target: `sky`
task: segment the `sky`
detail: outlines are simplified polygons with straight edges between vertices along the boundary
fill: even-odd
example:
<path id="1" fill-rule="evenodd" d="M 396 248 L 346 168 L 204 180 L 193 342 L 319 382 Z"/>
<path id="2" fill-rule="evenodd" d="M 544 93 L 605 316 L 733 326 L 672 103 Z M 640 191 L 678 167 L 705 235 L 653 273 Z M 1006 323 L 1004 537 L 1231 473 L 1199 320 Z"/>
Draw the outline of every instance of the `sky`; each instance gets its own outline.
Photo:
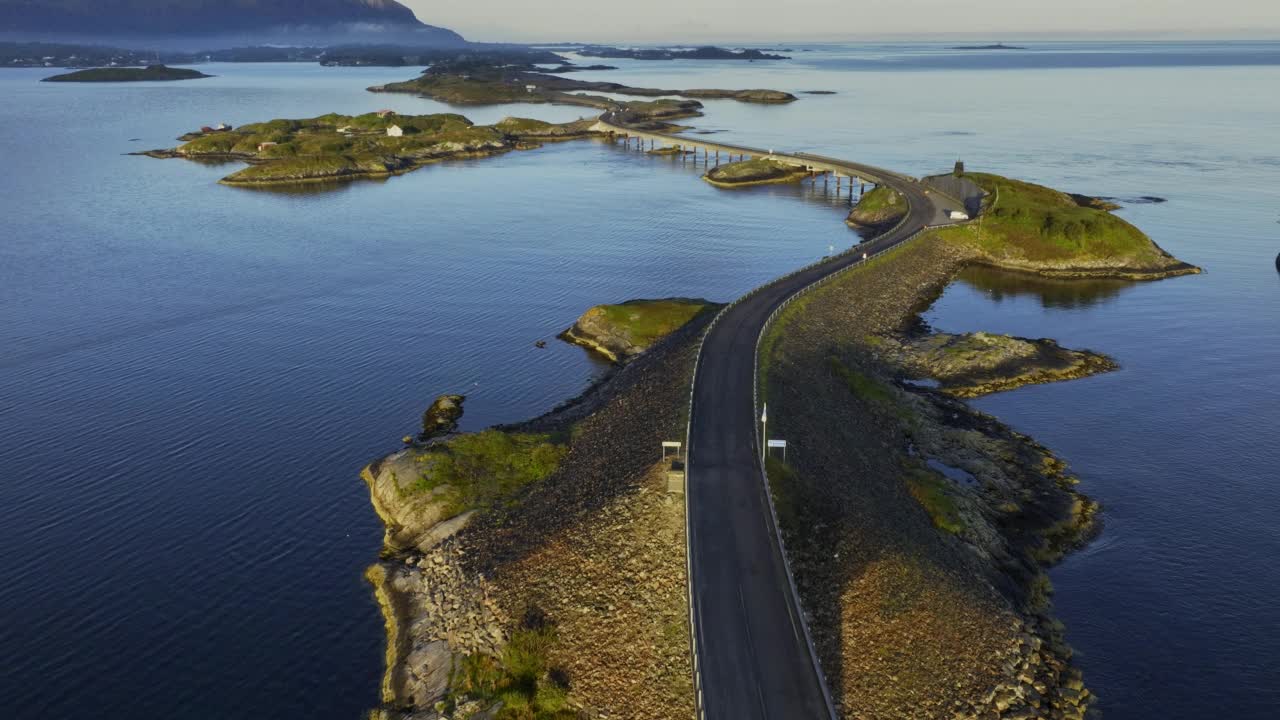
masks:
<path id="1" fill-rule="evenodd" d="M 423 22 L 453 29 L 471 40 L 494 42 L 649 42 L 845 40 L 880 37 L 965 36 L 1007 41 L 1047 34 L 1076 37 L 1094 34 L 1130 36 L 1159 35 L 1218 37 L 1242 36 L 1280 37 L 1280 0 L 969 0 L 672 0 L 646 0 L 636 3 L 613 0 L 550 0 L 536 4 L 525 0 L 488 0 L 484 2 L 452 2 L 441 0 L 399 0 L 412 8 Z"/>

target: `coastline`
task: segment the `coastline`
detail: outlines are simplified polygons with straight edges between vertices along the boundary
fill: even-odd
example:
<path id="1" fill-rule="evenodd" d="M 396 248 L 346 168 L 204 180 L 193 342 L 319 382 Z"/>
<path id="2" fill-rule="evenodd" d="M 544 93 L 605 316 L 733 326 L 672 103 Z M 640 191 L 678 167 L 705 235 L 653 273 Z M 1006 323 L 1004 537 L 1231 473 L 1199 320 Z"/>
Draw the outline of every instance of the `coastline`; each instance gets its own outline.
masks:
<path id="1" fill-rule="evenodd" d="M 918 387 L 906 381 L 904 369 L 865 340 L 875 333 L 904 334 L 965 266 L 979 262 L 972 250 L 933 233 L 887 255 L 824 289 L 824 293 L 852 293 L 866 310 L 855 323 L 838 310 L 849 302 L 802 302 L 778 327 L 787 337 L 765 341 L 769 352 L 816 342 L 789 329 L 815 312 L 823 321 L 817 364 L 783 371 L 777 362 L 767 363 L 771 403 L 788 418 L 788 401 L 772 394 L 784 387 L 816 425 L 790 432 L 787 419 L 778 428 L 792 437 L 811 437 L 805 455 L 824 447 L 857 446 L 847 437 L 824 436 L 820 426 L 861 427 L 871 437 L 875 427 L 913 426 L 914 433 L 905 445 L 882 437 L 865 448 L 880 461 L 921 465 L 919 453 L 956 454 L 956 432 L 969 433 L 953 461 L 989 489 L 992 498 L 968 497 L 957 512 L 971 524 L 958 536 L 928 524 L 910 542 L 966 544 L 970 551 L 948 550 L 951 563 L 928 571 L 984 597 L 982 612 L 971 612 L 961 626 L 983 631 L 930 656 L 946 662 L 933 670 L 949 684 L 933 688 L 948 705 L 963 706 L 972 718 L 1042 699 L 1068 718 L 1082 717 L 1092 701 L 1052 612 L 1044 569 L 1100 532 L 1097 503 L 1077 491 L 1064 463 L 1042 445 L 941 391 Z M 609 443 L 593 446 L 570 440 L 569 456 L 577 467 L 594 467 L 593 482 L 615 483 L 599 476 L 626 467 L 619 454 L 631 456 L 630 491 L 612 490 L 585 512 L 571 513 L 547 527 L 545 513 L 580 505 L 580 501 L 565 503 L 566 478 L 583 475 L 567 470 L 523 492 L 517 505 L 478 515 L 426 552 L 456 552 L 457 569 L 498 594 L 521 596 L 540 583 L 521 563 L 532 557 L 545 559 L 559 531 L 573 535 L 600 522 L 593 514 L 633 492 L 637 477 L 648 477 L 655 489 L 653 461 L 642 457 L 658 437 L 645 441 L 614 428 Z M 840 650 L 844 612 L 836 610 L 829 592 L 843 592 L 851 570 L 824 565 L 810 551 L 844 543 L 819 531 L 802 533 L 782 515 L 807 612 L 812 615 L 824 668 L 837 668 L 832 688 L 843 707 L 876 707 L 887 717 L 945 717 L 931 712 L 923 715 L 893 688 L 864 681 L 867 676 L 896 677 L 899 670 L 864 665 L 869 659 Z M 660 381 L 667 387 L 664 413 L 674 421 L 667 434 L 677 433 L 692 368 L 690 352 L 708 318 L 705 314 L 546 415 L 500 428 L 505 431 L 542 432 L 576 428 L 610 414 L 634 412 L 634 387 L 672 373 L 671 358 L 684 353 L 684 369 Z M 426 708 L 413 704 L 397 682 L 413 664 L 413 641 L 405 639 L 423 620 L 405 611 L 417 591 L 396 586 L 371 568 L 369 576 L 389 627 L 383 710 L 390 713 Z M 883 383 L 894 402 L 857 405 L 859 416 L 850 416 L 848 400 L 828 400 L 826 413 L 814 407 L 814 366 L 830 378 L 830 343 L 850 344 L 852 372 Z M 920 522 L 918 500 L 900 493 L 875 508 Z M 387 546 L 382 567 L 422 565 L 422 556 Z M 780 485 L 771 462 L 771 484 L 782 508 L 796 509 L 795 493 Z M 575 667 L 588 674 L 601 657 L 580 649 Z M 931 258 L 905 274 L 899 264 L 921 252 Z M 845 507 L 845 503 L 823 496 L 805 507 Z M 510 627 L 521 603 L 508 601 L 502 620 Z M 888 621 L 875 634 L 892 637 L 903 629 Z M 582 703 L 582 709 L 610 709 L 628 718 L 627 711 Z M 394 511 L 380 507 L 379 516 L 393 524 Z M 364 472 L 367 483 L 380 470 L 377 462 Z M 1066 378 L 1021 379 L 1018 385 Z M 860 667 L 857 673 L 839 673 L 843 667 Z M 562 578 L 558 585 L 573 587 L 572 579 Z M 944 668 L 955 666 L 967 681 Z M 797 472 L 813 472 L 800 462 Z M 1018 497 L 1016 513 L 1008 507 Z"/>

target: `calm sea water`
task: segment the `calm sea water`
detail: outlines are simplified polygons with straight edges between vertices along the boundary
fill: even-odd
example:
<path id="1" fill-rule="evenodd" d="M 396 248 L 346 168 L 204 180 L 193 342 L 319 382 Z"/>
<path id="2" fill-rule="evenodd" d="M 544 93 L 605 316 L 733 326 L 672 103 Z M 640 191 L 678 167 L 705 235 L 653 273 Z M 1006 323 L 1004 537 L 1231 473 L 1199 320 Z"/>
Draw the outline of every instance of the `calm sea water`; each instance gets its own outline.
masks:
<path id="1" fill-rule="evenodd" d="M 365 86 L 409 77 L 413 70 L 218 64 L 215 79 L 164 85 L 62 86 L 36 83 L 46 70 L 0 72 L 0 158 L 0 479 L 0 711 L 7 716 L 355 717 L 376 701 L 383 638 L 380 618 L 359 572 L 377 553 L 381 531 L 356 472 L 365 461 L 394 447 L 438 392 L 468 393 L 467 428 L 533 416 L 578 391 L 601 369 L 579 349 L 554 342 L 536 349 L 591 304 L 643 296 L 700 295 L 723 301 L 852 240 L 840 202 L 800 188 L 717 192 L 690 167 L 592 142 L 565 144 L 320 192 L 284 193 L 225 188 L 214 182 L 234 168 L 125 156 L 204 124 L 379 109 L 422 113 L 447 109 L 426 99 L 366 94 Z M 1274 142 L 1280 44 L 1056 43 L 1023 53 L 959 53 L 922 45 L 802 46 L 791 63 L 618 63 L 619 71 L 597 74 L 635 84 L 837 90 L 780 108 L 713 102 L 698 126 L 744 143 L 841 155 L 918 174 L 947 168 L 954 160 L 1088 194 L 1169 198 L 1122 211 L 1172 252 L 1210 272 L 1146 285 L 1054 286 L 976 273 L 952 287 L 928 315 L 935 326 L 1049 336 L 1114 355 L 1123 370 L 1085 381 L 1023 389 L 977 403 L 1061 452 L 1107 509 L 1104 538 L 1054 571 L 1060 615 L 1109 717 L 1269 717 L 1280 696 L 1280 636 L 1271 607 L 1279 590 L 1276 471 L 1280 450 L 1280 280 L 1271 261 L 1280 249 L 1280 146 Z M 461 110 L 478 123 L 514 114 L 566 121 L 582 109 L 521 106 Z"/>

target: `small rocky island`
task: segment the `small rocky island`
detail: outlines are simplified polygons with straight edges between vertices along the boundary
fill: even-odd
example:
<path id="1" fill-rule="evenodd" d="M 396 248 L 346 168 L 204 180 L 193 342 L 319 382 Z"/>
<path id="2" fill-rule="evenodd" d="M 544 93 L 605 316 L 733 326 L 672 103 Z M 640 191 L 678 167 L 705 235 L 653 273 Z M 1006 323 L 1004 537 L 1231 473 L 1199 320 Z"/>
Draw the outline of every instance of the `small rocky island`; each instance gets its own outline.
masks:
<path id="1" fill-rule="evenodd" d="M 719 187 L 742 187 L 767 184 L 781 184 L 799 182 L 809 176 L 809 172 L 798 166 L 766 158 L 753 158 L 748 160 L 723 164 L 710 169 L 703 176 L 704 180 Z"/>
<path id="2" fill-rule="evenodd" d="M 695 48 L 623 48 L 604 46 L 587 46 L 578 51 L 581 56 L 588 57 L 619 59 L 657 60 L 786 60 L 791 58 L 754 49 L 733 50 L 712 46 L 706 46 Z"/>
<path id="3" fill-rule="evenodd" d="M 42 82 L 79 82 L 83 83 L 106 82 L 174 81 L 214 77 L 190 68 L 175 68 L 162 65 L 151 65 L 141 68 L 117 67 L 92 68 L 44 78 Z"/>
<path id="4" fill-rule="evenodd" d="M 182 136 L 186 143 L 171 150 L 158 150 L 142 153 L 154 157 L 199 160 L 240 160 L 250 165 L 220 180 L 227 185 L 258 186 L 387 177 L 443 160 L 485 157 L 514 150 L 534 148 L 542 142 L 576 139 L 592 135 L 593 120 L 556 124 L 538 120 L 509 117 L 491 126 L 478 126 L 458 114 L 400 115 L 387 110 L 355 116 L 332 114 L 301 120 L 279 119 L 226 130 L 207 130 Z"/>
<path id="5" fill-rule="evenodd" d="M 615 110 L 621 103 L 611 98 L 588 93 L 606 93 L 650 97 L 677 96 L 692 99 L 732 99 L 747 103 L 778 104 L 793 102 L 797 99 L 793 94 L 774 90 L 754 89 L 741 90 L 703 89 L 680 90 L 634 87 L 612 82 L 579 80 L 545 72 L 530 64 L 498 64 L 465 60 L 437 63 L 426 70 L 417 78 L 403 82 L 371 87 L 369 91 L 416 94 L 452 104 L 471 105 L 510 103 L 551 103 L 579 105 L 605 110 Z M 564 67 L 557 69 L 557 73 L 564 73 Z"/>

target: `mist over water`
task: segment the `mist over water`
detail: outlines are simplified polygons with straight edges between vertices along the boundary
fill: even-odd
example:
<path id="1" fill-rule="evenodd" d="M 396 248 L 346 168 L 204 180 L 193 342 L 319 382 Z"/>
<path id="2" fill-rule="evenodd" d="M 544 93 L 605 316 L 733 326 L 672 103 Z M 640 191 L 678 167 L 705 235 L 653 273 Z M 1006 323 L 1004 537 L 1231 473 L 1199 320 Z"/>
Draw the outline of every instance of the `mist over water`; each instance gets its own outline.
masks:
<path id="1" fill-rule="evenodd" d="M 579 392 L 602 369 L 580 349 L 549 340 L 589 305 L 637 297 L 700 296 L 723 301 L 857 239 L 842 223 L 845 203 L 808 186 L 725 192 L 701 182 L 692 166 L 589 141 L 428 168 L 391 179 L 297 192 L 254 191 L 216 185 L 232 168 L 127 156 L 127 152 L 175 145 L 174 136 L 203 125 L 391 108 L 407 113 L 458 111 L 480 124 L 515 115 L 562 121 L 582 116 L 584 108 L 531 106 L 456 109 L 409 96 L 367 94 L 365 86 L 409 78 L 414 68 L 325 68 L 309 65 L 210 65 L 214 79 L 178 84 L 71 86 L 37 83 L 49 70 L 0 72 L 0 154 L 7 167 L 0 180 L 0 524 L 0 647 L 9 665 L 0 677 L 0 705 L 19 718 L 92 712 L 102 718 L 177 715 L 355 717 L 377 701 L 383 642 L 381 618 L 360 573 L 378 552 L 382 530 L 356 472 L 366 461 L 395 448 L 436 393 L 467 392 L 466 430 L 532 416 Z M 975 403 L 1060 452 L 1106 509 L 1103 538 L 1053 571 L 1059 613 L 1108 718 L 1268 717 L 1280 697 L 1280 637 L 1269 609 L 1280 587 L 1274 477 L 1280 454 L 1280 281 L 1272 260 L 1280 249 L 1280 147 L 1270 140 L 1280 103 L 1276 44 L 1053 44 L 1051 63 L 1013 52 L 951 51 L 935 45 L 798 46 L 786 64 L 612 61 L 620 70 L 580 75 L 656 87 L 749 87 L 837 91 L 776 108 L 714 101 L 694 124 L 732 142 L 837 155 L 918 174 L 948 169 L 954 161 L 1084 194 L 1165 197 L 1167 204 L 1126 204 L 1121 212 L 1169 251 L 1209 272 L 1155 283 L 1049 283 L 971 269 L 925 316 L 938 329 L 1011 332 L 1111 354 L 1123 369 L 1081 381 L 1020 389 Z"/>

